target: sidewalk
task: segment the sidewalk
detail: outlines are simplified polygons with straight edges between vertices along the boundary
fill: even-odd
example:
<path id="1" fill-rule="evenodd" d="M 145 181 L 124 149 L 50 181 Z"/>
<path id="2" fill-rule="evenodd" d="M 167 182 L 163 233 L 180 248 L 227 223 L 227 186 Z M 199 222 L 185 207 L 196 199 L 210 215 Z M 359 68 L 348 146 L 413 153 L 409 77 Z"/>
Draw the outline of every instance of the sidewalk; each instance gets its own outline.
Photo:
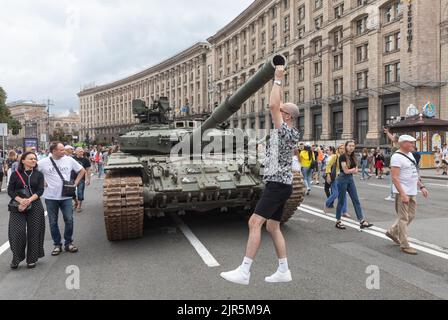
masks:
<path id="1" fill-rule="evenodd" d="M 421 169 L 420 173 L 422 179 L 428 179 L 439 180 L 448 181 L 448 176 L 442 176 L 442 171 L 441 169 L 439 174 L 437 174 L 435 169 Z"/>

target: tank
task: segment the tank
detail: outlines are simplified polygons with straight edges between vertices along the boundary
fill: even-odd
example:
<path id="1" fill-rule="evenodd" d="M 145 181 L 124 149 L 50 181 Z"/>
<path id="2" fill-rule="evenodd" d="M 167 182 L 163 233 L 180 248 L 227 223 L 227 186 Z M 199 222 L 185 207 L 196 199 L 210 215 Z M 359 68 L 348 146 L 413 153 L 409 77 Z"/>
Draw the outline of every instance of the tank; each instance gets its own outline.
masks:
<path id="1" fill-rule="evenodd" d="M 105 224 L 108 240 L 113 241 L 143 237 L 144 222 L 150 223 L 151 219 L 163 217 L 167 215 L 183 215 L 187 212 L 234 212 L 251 213 L 260 197 L 264 188 L 263 177 L 263 167 L 254 146 L 255 141 L 241 130 L 239 143 L 228 128 L 228 119 L 240 109 L 242 104 L 273 78 L 276 65 L 286 65 L 286 58 L 281 55 L 274 55 L 240 88 L 231 95 L 206 118 L 191 116 L 187 118 L 174 118 L 167 98 L 161 98 L 148 107 L 142 100 L 134 100 L 132 106 L 133 113 L 140 121 L 131 131 L 119 137 L 120 152 L 112 154 L 105 169 L 106 173 L 103 191 Z M 301 173 L 294 173 L 293 194 L 286 204 L 282 221 L 285 224 L 289 220 L 303 200 L 305 189 Z M 216 142 L 212 152 L 206 153 L 208 143 L 202 140 L 212 140 Z"/>

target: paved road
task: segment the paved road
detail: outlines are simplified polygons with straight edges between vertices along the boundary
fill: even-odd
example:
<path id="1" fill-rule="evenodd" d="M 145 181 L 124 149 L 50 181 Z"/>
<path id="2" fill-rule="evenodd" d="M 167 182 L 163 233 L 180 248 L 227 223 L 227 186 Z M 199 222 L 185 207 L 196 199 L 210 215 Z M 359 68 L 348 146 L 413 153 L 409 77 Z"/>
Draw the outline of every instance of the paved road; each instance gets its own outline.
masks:
<path id="1" fill-rule="evenodd" d="M 405 256 L 389 241 L 381 237 L 381 230 L 369 233 L 350 228 L 344 232 L 336 230 L 333 222 L 319 212 L 324 198 L 323 189 L 315 188 L 291 222 L 286 225 L 284 229 L 289 247 L 289 260 L 294 279 L 292 283 L 281 285 L 269 285 L 263 282 L 264 277 L 275 271 L 277 262 L 272 245 L 266 232 L 259 255 L 253 267 L 250 287 L 243 287 L 227 283 L 219 277 L 219 273 L 235 267 L 241 262 L 247 235 L 246 217 L 233 213 L 224 214 L 192 215 L 181 217 L 183 225 L 181 229 L 172 218 L 150 221 L 142 239 L 115 243 L 107 242 L 102 214 L 101 181 L 96 179 L 88 190 L 85 211 L 75 217 L 75 236 L 80 252 L 76 254 L 64 254 L 55 258 L 48 255 L 53 247 L 48 230 L 45 245 L 47 256 L 41 260 L 35 270 L 28 270 L 22 266 L 18 271 L 9 271 L 11 253 L 8 249 L 0 255 L 0 299 L 246 299 L 448 299 L 448 252 L 439 247 L 447 247 L 448 213 L 445 208 L 448 186 L 438 182 L 430 185 L 432 193 L 430 202 L 421 200 L 419 215 L 411 229 L 411 236 L 427 243 L 417 257 Z M 388 226 L 394 219 L 392 203 L 382 200 L 387 194 L 386 181 L 371 181 L 359 184 L 363 206 L 370 220 L 381 228 Z M 8 214 L 6 210 L 7 197 L 3 192 L 0 196 L 0 248 L 7 240 L 7 228 Z M 366 288 L 367 269 L 377 265 L 380 271 L 380 290 L 370 290 Z M 80 290 L 67 290 L 67 277 L 72 275 L 72 266 L 76 266 L 80 273 Z M 193 245 L 204 245 L 201 257 Z M 210 259 L 214 259 L 220 266 L 209 267 Z M 185 233 L 196 238 L 186 239 Z"/>

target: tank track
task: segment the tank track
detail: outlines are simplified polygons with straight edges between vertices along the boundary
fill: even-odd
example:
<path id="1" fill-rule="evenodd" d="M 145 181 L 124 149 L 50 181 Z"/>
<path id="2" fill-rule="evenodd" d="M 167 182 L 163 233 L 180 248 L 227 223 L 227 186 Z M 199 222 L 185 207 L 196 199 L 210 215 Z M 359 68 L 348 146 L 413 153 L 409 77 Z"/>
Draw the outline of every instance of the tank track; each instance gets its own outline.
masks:
<path id="1" fill-rule="evenodd" d="M 286 203 L 284 208 L 284 212 L 282 218 L 281 223 L 287 223 L 290 219 L 295 213 L 303 201 L 306 192 L 306 188 L 304 183 L 302 174 L 298 172 L 293 172 L 293 192 L 291 196 Z"/>
<path id="2" fill-rule="evenodd" d="M 143 236 L 144 209 L 143 186 L 142 178 L 138 174 L 134 174 L 115 172 L 109 172 L 105 177 L 103 189 L 104 213 L 107 236 L 109 241 L 114 241 L 139 238 Z"/>

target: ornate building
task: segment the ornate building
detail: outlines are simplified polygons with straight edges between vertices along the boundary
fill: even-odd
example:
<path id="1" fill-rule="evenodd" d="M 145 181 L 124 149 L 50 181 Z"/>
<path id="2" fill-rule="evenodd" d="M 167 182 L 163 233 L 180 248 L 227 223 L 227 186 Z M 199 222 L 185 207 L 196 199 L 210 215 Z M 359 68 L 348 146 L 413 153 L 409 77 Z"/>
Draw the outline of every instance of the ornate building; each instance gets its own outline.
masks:
<path id="1" fill-rule="evenodd" d="M 79 138 L 79 136 L 81 125 L 81 119 L 80 115 L 72 110 L 71 109 L 67 115 L 55 115 L 50 117 L 50 132 L 53 136 L 55 131 L 61 130 L 65 135 L 70 136 L 74 136 Z"/>
<path id="2" fill-rule="evenodd" d="M 201 92 L 201 99 L 190 101 L 190 105 L 197 108 L 209 107 L 222 101 L 256 71 L 269 55 L 275 52 L 284 54 L 288 60 L 288 72 L 284 87 L 285 101 L 295 102 L 301 109 L 301 115 L 297 120 L 297 125 L 303 133 L 303 140 L 325 144 L 334 144 L 342 140 L 355 139 L 359 144 L 372 146 L 385 143 L 385 138 L 381 128 L 400 116 L 404 116 L 409 105 L 413 104 L 420 107 L 429 101 L 436 105 L 438 116 L 448 121 L 448 0 L 256 0 L 231 22 L 208 39 L 208 43 L 199 43 L 202 71 L 197 90 Z M 170 69 L 174 68 L 177 77 L 191 79 L 191 71 L 179 67 L 179 58 L 174 57 L 157 66 L 117 83 L 81 92 L 80 97 L 82 123 L 87 123 L 84 132 L 91 136 L 104 130 L 112 132 L 114 127 L 131 123 L 130 103 L 133 98 L 150 98 L 166 84 Z M 271 119 L 266 109 L 272 84 L 268 84 L 244 104 L 241 110 L 232 119 L 232 126 L 246 128 L 271 128 Z M 184 98 L 192 96 L 179 88 L 177 92 L 165 91 L 174 105 L 179 106 Z M 107 115 L 109 122 L 104 120 L 105 108 L 109 108 Z M 126 122 L 119 120 L 121 113 L 125 113 Z M 162 69 L 167 71 L 160 77 L 155 76 Z M 142 80 L 150 78 L 153 82 L 148 83 Z M 129 90 L 135 94 L 124 95 Z M 197 45 L 186 51 L 191 52 Z"/>
<path id="3" fill-rule="evenodd" d="M 178 113 L 181 107 L 188 104 L 192 113 L 198 113 L 209 108 L 207 97 L 206 54 L 209 49 L 209 43 L 198 43 L 173 57 L 137 74 L 113 83 L 81 91 L 78 95 L 80 100 L 81 125 L 81 140 L 113 142 L 121 132 L 128 130 L 136 121 L 132 113 L 132 99 L 142 99 L 149 105 L 160 97 L 168 97 L 171 105 Z"/>

